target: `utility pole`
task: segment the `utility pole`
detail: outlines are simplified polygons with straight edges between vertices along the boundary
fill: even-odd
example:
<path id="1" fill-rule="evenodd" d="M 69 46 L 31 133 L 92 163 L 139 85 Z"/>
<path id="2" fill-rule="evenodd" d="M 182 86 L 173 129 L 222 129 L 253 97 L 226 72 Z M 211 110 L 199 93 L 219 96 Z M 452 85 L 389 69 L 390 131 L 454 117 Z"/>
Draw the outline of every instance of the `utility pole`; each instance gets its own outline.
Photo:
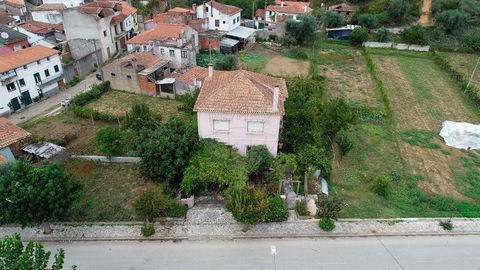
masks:
<path id="1" fill-rule="evenodd" d="M 468 83 L 466 89 L 468 89 L 471 83 L 471 82 L 473 79 L 476 72 L 476 70 L 478 66 L 480 63 L 480 57 L 479 57 L 472 73 Z"/>

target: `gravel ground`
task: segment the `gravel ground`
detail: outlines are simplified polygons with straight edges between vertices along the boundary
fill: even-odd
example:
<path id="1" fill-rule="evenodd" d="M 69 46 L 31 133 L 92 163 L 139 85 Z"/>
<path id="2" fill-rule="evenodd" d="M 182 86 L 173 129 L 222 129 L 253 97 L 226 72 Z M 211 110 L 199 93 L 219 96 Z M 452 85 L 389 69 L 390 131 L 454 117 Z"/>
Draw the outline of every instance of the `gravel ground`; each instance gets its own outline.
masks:
<path id="1" fill-rule="evenodd" d="M 424 218 L 410 219 L 343 219 L 336 222 L 336 228 L 331 232 L 324 232 L 318 228 L 318 219 L 298 219 L 295 212 L 291 211 L 289 221 L 277 223 L 265 223 L 254 225 L 246 225 L 236 222 L 231 214 L 218 205 L 201 205 L 190 209 L 185 219 L 172 219 L 160 220 L 155 223 L 156 233 L 153 237 L 147 238 L 156 240 L 185 239 L 195 240 L 208 239 L 261 238 L 327 237 L 332 236 L 374 236 L 397 235 L 430 235 L 453 234 L 480 234 L 480 219 L 455 218 L 451 219 L 454 227 L 450 233 L 439 226 L 439 221 L 447 219 Z M 41 227 L 28 227 L 6 226 L 0 227 L 0 237 L 17 232 L 21 234 L 23 239 L 30 240 L 56 241 L 61 240 L 125 240 L 144 239 L 140 233 L 141 223 L 127 223 L 57 224 L 52 225 L 53 233 L 45 236 Z"/>

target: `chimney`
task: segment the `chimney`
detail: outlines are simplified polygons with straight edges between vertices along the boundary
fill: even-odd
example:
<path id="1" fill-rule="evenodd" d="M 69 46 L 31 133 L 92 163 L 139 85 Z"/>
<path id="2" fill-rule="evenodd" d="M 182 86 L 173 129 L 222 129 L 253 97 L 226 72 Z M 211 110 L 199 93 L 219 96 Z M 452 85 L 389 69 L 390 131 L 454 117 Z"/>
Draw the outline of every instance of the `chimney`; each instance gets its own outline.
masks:
<path id="1" fill-rule="evenodd" d="M 208 78 L 213 78 L 213 65 L 214 64 L 210 63 L 208 65 Z"/>
<path id="2" fill-rule="evenodd" d="M 308 12 L 307 11 L 307 5 L 304 5 L 303 8 L 304 13 Z"/>
<path id="3" fill-rule="evenodd" d="M 279 99 L 280 90 L 278 85 L 276 85 L 274 86 L 273 97 L 272 109 L 274 112 L 278 111 L 278 107 Z"/>
<path id="4" fill-rule="evenodd" d="M 281 1 L 281 7 L 284 7 L 284 1 Z"/>

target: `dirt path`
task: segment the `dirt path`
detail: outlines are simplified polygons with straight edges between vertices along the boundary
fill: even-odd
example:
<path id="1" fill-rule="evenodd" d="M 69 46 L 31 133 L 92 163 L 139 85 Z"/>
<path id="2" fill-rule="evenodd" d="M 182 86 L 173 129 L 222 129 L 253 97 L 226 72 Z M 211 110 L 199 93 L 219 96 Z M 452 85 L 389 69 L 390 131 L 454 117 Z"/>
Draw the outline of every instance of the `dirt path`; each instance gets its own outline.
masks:
<path id="1" fill-rule="evenodd" d="M 430 19 L 431 11 L 432 0 L 423 0 L 423 2 L 421 10 L 422 13 L 418 23 L 422 25 L 427 25 L 430 23 Z"/>

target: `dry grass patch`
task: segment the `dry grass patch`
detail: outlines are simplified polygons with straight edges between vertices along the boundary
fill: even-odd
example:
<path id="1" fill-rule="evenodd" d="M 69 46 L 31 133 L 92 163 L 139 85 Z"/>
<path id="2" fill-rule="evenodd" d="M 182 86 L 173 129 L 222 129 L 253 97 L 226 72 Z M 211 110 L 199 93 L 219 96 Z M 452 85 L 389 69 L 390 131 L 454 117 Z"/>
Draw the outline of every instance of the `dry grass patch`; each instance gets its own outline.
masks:
<path id="1" fill-rule="evenodd" d="M 287 57 L 283 56 L 281 52 L 266 48 L 259 45 L 254 46 L 254 51 L 264 55 L 267 59 L 263 69 L 262 68 L 260 72 L 265 74 L 269 74 L 275 76 L 297 76 L 308 75 L 310 66 L 310 62 L 307 60 L 300 60 Z"/>
<path id="2" fill-rule="evenodd" d="M 471 75 L 478 60 L 479 56 L 480 55 L 470 54 L 461 53 L 441 52 L 447 59 L 453 68 L 462 74 L 465 79 L 470 79 Z M 480 67 L 478 67 L 471 83 L 478 88 L 480 88 Z"/>

